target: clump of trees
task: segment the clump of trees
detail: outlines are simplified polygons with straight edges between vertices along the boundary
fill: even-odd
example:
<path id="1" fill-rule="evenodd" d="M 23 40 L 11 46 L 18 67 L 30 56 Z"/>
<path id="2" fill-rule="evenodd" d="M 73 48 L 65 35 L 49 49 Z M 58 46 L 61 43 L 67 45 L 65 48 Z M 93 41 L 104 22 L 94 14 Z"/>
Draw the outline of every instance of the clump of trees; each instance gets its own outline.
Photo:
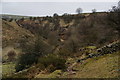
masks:
<path id="1" fill-rule="evenodd" d="M 110 22 L 110 24 L 112 27 L 113 28 L 117 30 L 120 37 L 120 1 L 119 1 L 117 6 L 113 6 L 112 9 L 108 10 L 110 11 L 108 15 L 108 18 Z"/>
<path id="2" fill-rule="evenodd" d="M 25 47 L 24 45 L 25 49 L 23 49 L 23 53 L 19 56 L 18 61 L 16 65 L 16 67 L 15 67 L 17 72 L 27 68 L 31 66 L 32 64 L 37 63 L 39 57 L 46 55 L 49 53 L 51 53 L 52 49 L 50 46 L 43 41 L 41 40 L 43 39 L 40 38 L 36 39 L 36 40 L 33 44 L 29 45 L 25 45 Z"/>

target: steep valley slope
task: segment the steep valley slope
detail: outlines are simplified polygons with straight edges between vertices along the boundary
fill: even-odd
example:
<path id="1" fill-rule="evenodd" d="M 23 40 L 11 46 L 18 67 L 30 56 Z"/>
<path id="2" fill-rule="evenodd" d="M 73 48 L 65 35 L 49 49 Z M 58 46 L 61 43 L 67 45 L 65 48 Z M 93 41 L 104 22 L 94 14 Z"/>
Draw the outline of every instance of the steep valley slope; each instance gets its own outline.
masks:
<path id="1" fill-rule="evenodd" d="M 65 67 L 66 65 L 66 70 L 56 70 L 52 72 L 47 72 L 47 70 L 39 70 L 37 69 L 41 66 L 35 66 L 38 64 L 33 64 L 28 68 L 18 72 L 13 71 L 7 72 L 8 76 L 4 76 L 2 77 L 23 78 L 115 78 L 119 76 L 120 69 L 119 65 L 120 47 L 120 39 L 118 31 L 114 28 L 114 23 L 109 22 L 108 13 L 107 12 L 103 12 L 99 13 L 87 13 L 72 15 L 66 14 L 68 15 L 57 16 L 49 17 L 51 16 L 41 17 L 29 17 L 25 18 L 20 16 L 18 20 L 14 19 L 11 21 L 4 19 L 2 21 L 2 45 L 3 51 L 2 56 L 3 54 L 3 66 L 7 67 L 8 68 L 10 64 L 15 70 L 15 64 L 8 61 L 8 57 L 7 55 L 9 51 L 13 50 L 17 53 L 17 57 L 18 56 L 22 53 L 24 53 L 23 49 L 28 49 L 29 52 L 32 51 L 29 47 L 29 45 L 33 47 L 34 47 L 33 44 L 39 40 L 40 42 L 37 48 L 39 49 L 40 48 L 44 56 L 51 54 L 54 54 L 63 58 L 66 60 Z M 113 46 L 114 47 L 110 48 L 109 44 L 112 44 Z M 118 47 L 117 45 L 113 45 L 114 43 L 118 43 Z M 14 60 L 14 62 L 18 60 L 18 57 Z"/>

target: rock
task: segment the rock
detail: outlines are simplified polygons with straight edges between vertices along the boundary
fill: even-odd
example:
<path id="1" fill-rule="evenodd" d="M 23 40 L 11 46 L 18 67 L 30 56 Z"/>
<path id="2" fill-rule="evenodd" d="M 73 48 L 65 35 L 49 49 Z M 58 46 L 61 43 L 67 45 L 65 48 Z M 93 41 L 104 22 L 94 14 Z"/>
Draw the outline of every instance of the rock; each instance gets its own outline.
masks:
<path id="1" fill-rule="evenodd" d="M 91 58 L 95 56 L 95 55 L 96 54 L 92 53 L 87 56 L 90 58 Z"/>
<path id="2" fill-rule="evenodd" d="M 98 48 L 97 52 L 101 52 L 103 50 L 99 49 Z"/>
<path id="3" fill-rule="evenodd" d="M 83 60 L 78 59 L 77 62 L 78 63 L 82 61 Z"/>

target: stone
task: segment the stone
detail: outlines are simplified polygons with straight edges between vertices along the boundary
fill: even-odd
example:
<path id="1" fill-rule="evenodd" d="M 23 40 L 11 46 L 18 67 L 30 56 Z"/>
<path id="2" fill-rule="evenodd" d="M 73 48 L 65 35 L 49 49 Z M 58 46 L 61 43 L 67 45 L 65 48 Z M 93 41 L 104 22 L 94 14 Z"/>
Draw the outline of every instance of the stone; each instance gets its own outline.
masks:
<path id="1" fill-rule="evenodd" d="M 79 60 L 78 58 L 77 63 L 81 62 L 80 58 Z"/>

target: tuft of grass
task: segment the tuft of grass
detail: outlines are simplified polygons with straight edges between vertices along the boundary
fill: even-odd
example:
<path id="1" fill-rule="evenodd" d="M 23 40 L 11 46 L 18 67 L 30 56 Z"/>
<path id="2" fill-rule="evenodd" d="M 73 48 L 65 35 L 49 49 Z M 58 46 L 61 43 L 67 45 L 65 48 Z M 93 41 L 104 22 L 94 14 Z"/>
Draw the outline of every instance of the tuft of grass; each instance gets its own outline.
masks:
<path id="1" fill-rule="evenodd" d="M 60 70 L 55 70 L 55 71 L 49 74 L 39 74 L 34 78 L 59 78 L 62 73 L 62 71 Z"/>
<path id="2" fill-rule="evenodd" d="M 96 46 L 88 46 L 85 48 L 92 49 L 96 49 Z"/>
<path id="3" fill-rule="evenodd" d="M 54 72 L 47 76 L 47 78 L 56 78 L 60 77 L 60 76 L 62 72 L 61 70 L 55 70 Z"/>

